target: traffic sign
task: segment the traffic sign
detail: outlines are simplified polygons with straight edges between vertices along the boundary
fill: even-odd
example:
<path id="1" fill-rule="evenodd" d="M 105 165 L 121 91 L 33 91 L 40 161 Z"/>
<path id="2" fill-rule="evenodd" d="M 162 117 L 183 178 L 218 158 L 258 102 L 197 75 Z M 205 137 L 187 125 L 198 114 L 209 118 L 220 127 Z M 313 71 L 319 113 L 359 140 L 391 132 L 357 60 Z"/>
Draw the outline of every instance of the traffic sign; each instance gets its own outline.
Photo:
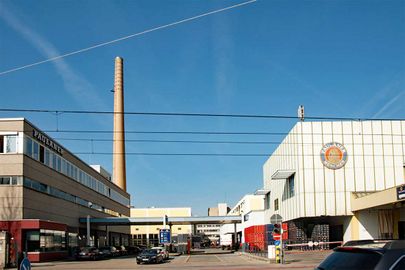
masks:
<path id="1" fill-rule="evenodd" d="M 282 222 L 282 216 L 278 214 L 273 214 L 270 218 L 271 225 L 272 224 L 277 224 Z"/>
<path id="2" fill-rule="evenodd" d="M 161 244 L 170 243 L 170 229 L 161 229 L 159 233 L 159 243 Z"/>
<path id="3" fill-rule="evenodd" d="M 31 264 L 28 258 L 24 258 L 21 263 L 20 266 L 19 270 L 31 270 Z"/>
<path id="4" fill-rule="evenodd" d="M 275 246 L 280 246 L 280 242 L 281 241 L 278 240 L 274 241 Z"/>

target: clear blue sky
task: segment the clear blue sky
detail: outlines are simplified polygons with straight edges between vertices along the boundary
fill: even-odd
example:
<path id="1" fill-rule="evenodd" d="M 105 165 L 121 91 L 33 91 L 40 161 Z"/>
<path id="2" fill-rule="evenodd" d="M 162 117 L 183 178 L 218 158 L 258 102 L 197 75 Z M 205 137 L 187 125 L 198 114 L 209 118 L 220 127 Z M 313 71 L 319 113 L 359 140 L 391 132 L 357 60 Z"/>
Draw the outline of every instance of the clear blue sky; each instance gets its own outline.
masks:
<path id="1" fill-rule="evenodd" d="M 88 110 L 112 111 L 113 64 L 115 56 L 122 56 L 125 61 L 125 105 L 127 111 L 162 112 L 269 114 L 295 115 L 299 104 L 305 105 L 307 115 L 322 116 L 404 118 L 405 84 L 405 1 L 339 0 L 318 1 L 300 0 L 262 0 L 248 5 L 68 57 L 51 63 L 47 63 L 0 76 L 1 108 Z M 0 5 L 0 72 L 49 58 L 56 55 L 76 50 L 241 2 L 243 1 L 51 1 L 15 1 L 1 0 Z M 233 206 L 245 193 L 250 193 L 262 186 L 262 167 L 266 157 L 205 157 L 127 156 L 128 191 L 132 194 L 132 204 L 139 207 L 152 206 L 192 206 L 194 214 L 205 215 L 208 207 L 224 201 Z M 126 130 L 155 131 L 183 131 L 288 132 L 295 121 L 283 120 L 126 116 Z M 127 143 L 127 152 L 174 153 L 271 153 L 276 145 L 195 144 L 153 143 Z M 30 113 L 0 113 L 0 117 L 25 117 L 44 130 L 66 129 L 71 130 L 112 130 L 112 116 L 59 114 L 57 122 L 55 115 Z M 77 152 L 112 152 L 112 142 L 97 142 L 67 141 L 62 138 L 112 138 L 112 134 L 73 134 L 49 133 L 67 148 Z M 128 134 L 127 139 L 268 141 L 281 141 L 281 136 L 213 136 Z M 93 164 L 100 164 L 111 171 L 112 158 L 108 155 L 80 155 L 83 160 Z"/>

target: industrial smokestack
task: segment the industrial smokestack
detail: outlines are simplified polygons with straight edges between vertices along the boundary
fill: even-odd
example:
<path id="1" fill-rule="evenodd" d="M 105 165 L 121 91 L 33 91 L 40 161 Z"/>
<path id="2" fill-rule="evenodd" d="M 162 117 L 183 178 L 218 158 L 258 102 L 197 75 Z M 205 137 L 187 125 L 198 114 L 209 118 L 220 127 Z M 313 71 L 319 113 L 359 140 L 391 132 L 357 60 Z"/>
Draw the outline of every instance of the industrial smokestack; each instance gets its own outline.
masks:
<path id="1" fill-rule="evenodd" d="M 124 103 L 123 70 L 123 59 L 120 57 L 116 57 L 115 60 L 114 88 L 114 124 L 113 147 L 113 181 L 122 189 L 126 192 L 126 173 L 125 150 L 125 139 L 124 116 Z"/>

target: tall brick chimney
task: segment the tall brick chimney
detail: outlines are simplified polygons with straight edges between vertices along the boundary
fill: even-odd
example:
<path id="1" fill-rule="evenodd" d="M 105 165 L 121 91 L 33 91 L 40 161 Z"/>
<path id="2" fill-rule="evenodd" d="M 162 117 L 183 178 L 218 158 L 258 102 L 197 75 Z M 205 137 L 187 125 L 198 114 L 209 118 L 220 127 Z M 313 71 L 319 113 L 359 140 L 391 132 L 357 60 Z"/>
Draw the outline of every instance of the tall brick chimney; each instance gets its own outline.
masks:
<path id="1" fill-rule="evenodd" d="M 125 138 L 124 115 L 124 97 L 123 64 L 123 59 L 120 57 L 116 57 L 115 60 L 114 88 L 114 123 L 113 146 L 113 179 L 114 183 L 118 185 L 122 189 L 126 192 L 126 172 L 125 149 Z"/>

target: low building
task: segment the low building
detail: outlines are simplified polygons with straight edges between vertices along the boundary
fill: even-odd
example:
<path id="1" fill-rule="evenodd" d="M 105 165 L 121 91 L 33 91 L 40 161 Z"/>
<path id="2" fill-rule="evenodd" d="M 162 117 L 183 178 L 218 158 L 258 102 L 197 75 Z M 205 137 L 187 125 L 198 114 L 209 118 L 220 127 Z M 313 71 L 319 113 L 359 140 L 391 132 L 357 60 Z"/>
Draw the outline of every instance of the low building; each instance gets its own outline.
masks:
<path id="1" fill-rule="evenodd" d="M 69 256 L 75 247 L 89 245 L 101 246 L 108 245 L 129 245 L 130 230 L 129 226 L 119 226 L 106 228 L 106 226 L 91 226 L 90 237 L 87 237 L 86 224 L 79 223 L 79 218 L 88 217 L 124 217 L 130 215 L 130 195 L 121 189 L 106 177 L 104 169 L 98 172 L 45 133 L 23 118 L 0 119 L 0 230 L 7 231 L 10 250 L 11 261 L 15 260 L 17 253 L 27 252 L 28 258 L 34 262 L 64 258 Z"/>
<path id="2" fill-rule="evenodd" d="M 262 190 L 255 192 L 255 194 L 247 194 L 240 200 L 236 204 L 229 212 L 228 215 L 233 216 L 242 216 L 242 223 L 238 224 L 225 224 L 220 227 L 220 244 L 227 246 L 233 243 L 244 243 L 244 229 L 251 226 L 256 225 L 262 225 L 267 223 L 264 217 L 264 212 L 266 200 L 266 195 L 270 192 L 264 192 Z M 235 242 L 235 231 L 237 237 Z"/>
<path id="3" fill-rule="evenodd" d="M 263 179 L 264 189 L 269 191 L 264 220 L 269 223 L 272 216 L 278 213 L 289 226 L 289 241 L 345 241 L 357 239 L 382 238 L 405 238 L 405 197 L 396 196 L 405 183 L 404 173 L 405 155 L 405 121 L 345 121 L 321 122 L 300 122 L 296 124 L 269 158 L 263 166 Z"/>
<path id="4" fill-rule="evenodd" d="M 162 219 L 162 224 L 165 216 L 170 217 L 191 217 L 192 213 L 190 207 L 170 208 L 157 208 L 153 207 L 147 208 L 138 208 L 132 207 L 130 213 L 132 218 L 143 218 L 154 217 L 152 218 L 161 217 Z M 136 226 L 134 225 L 130 227 L 134 245 L 157 246 L 159 242 L 159 230 L 163 229 L 163 225 L 148 225 Z M 172 237 L 181 234 L 191 234 L 192 230 L 191 225 L 175 225 L 167 224 L 167 228 L 170 228 Z"/>

